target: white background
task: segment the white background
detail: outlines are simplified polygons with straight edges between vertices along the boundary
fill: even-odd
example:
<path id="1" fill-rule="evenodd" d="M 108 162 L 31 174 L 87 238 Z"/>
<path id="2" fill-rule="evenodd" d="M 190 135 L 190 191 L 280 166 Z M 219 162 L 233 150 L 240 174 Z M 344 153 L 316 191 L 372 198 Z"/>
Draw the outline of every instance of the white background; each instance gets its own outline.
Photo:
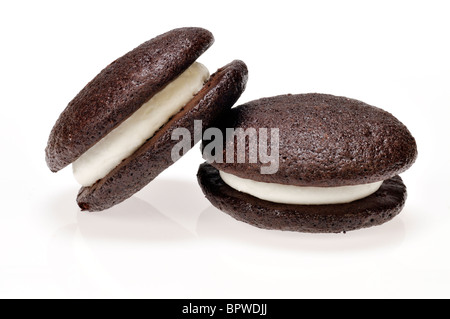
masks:
<path id="1" fill-rule="evenodd" d="M 0 297 L 89 298 L 113 297 L 186 298 L 234 297 L 239 298 L 341 298 L 450 297 L 450 208 L 449 193 L 450 25 L 448 1 L 168 1 L 64 1 L 2 1 L 0 5 L 1 164 L 0 257 Z M 244 60 L 250 69 L 249 84 L 239 103 L 277 94 L 317 92 L 348 96 L 388 110 L 408 126 L 418 142 L 419 159 L 403 176 L 410 196 L 401 216 L 386 225 L 371 229 L 336 235 L 318 235 L 265 231 L 237 222 L 212 207 L 202 194 L 195 177 L 198 166 L 202 161 L 198 147 L 130 200 L 104 213 L 90 214 L 80 212 L 75 201 L 78 189 L 69 168 L 57 174 L 49 173 L 44 160 L 44 150 L 50 130 L 59 114 L 82 87 L 110 62 L 145 41 L 171 29 L 184 26 L 201 26 L 213 32 L 217 43 L 198 60 L 207 65 L 212 72 L 236 58 Z"/>

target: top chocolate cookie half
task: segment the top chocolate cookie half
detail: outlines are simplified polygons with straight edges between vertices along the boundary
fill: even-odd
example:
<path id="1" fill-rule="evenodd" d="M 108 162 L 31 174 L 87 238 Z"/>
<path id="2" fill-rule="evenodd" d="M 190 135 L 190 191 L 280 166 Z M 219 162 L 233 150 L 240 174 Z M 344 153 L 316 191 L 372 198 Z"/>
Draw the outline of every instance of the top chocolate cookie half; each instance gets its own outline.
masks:
<path id="1" fill-rule="evenodd" d="M 301 95 L 286 95 L 253 101 L 231 110 L 226 126 L 246 130 L 250 128 L 279 129 L 279 170 L 274 174 L 261 175 L 261 167 L 265 165 L 259 161 L 255 163 L 238 163 L 236 151 L 234 163 L 211 163 L 219 170 L 244 178 L 262 182 L 302 186 L 327 187 L 366 184 L 389 179 L 407 170 L 414 162 L 417 156 L 417 148 L 415 140 L 407 128 L 391 114 L 381 109 L 353 99 L 321 94 L 305 94 Z M 250 153 L 248 139 L 246 144 L 246 154 Z M 236 138 L 225 142 L 237 144 Z M 224 147 L 224 160 L 226 157 L 226 147 Z"/>
<path id="2" fill-rule="evenodd" d="M 183 28 L 170 31 L 144 43 L 109 65 L 102 71 L 89 83 L 81 91 L 69 104 L 60 116 L 50 134 L 46 151 L 46 160 L 50 169 L 55 172 L 69 165 L 126 119 L 145 103 L 181 74 L 199 58 L 214 42 L 213 36 L 209 31 L 199 28 Z"/>

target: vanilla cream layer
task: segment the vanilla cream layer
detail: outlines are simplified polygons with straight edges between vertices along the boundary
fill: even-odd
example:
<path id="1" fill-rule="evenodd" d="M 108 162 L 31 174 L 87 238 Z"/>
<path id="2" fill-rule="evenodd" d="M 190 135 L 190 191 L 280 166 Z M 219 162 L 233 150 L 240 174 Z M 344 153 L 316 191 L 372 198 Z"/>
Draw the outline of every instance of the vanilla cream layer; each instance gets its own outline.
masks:
<path id="1" fill-rule="evenodd" d="M 73 163 L 73 172 L 76 180 L 83 186 L 90 186 L 100 179 L 104 177 L 125 159 L 131 155 L 160 129 L 163 125 L 167 123 L 171 117 L 177 113 L 192 99 L 195 94 L 199 92 L 209 77 L 209 72 L 206 67 L 201 64 L 196 62 L 176 79 L 159 92 L 126 120 L 81 156 L 78 160 Z"/>
<path id="2" fill-rule="evenodd" d="M 302 205 L 317 205 L 340 204 L 349 203 L 369 196 L 377 191 L 381 186 L 383 182 L 379 182 L 352 186 L 332 187 L 306 187 L 260 182 L 248 179 L 244 179 L 231 174 L 219 171 L 222 179 L 226 184 L 240 192 L 246 193 L 260 199 L 276 203 Z"/>

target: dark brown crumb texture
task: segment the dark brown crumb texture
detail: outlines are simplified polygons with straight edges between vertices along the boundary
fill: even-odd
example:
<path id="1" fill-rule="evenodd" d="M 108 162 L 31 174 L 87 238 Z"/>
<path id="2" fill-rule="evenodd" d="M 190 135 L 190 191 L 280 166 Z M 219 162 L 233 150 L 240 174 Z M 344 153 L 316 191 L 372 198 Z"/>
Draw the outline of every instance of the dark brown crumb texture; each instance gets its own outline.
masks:
<path id="1" fill-rule="evenodd" d="M 202 89 L 185 107 L 182 111 L 177 114 L 137 151 L 130 157 L 125 160 L 108 175 L 91 187 L 85 187 L 80 190 L 77 201 L 82 210 L 99 211 L 112 207 L 130 197 L 145 186 L 173 163 L 171 157 L 172 148 L 180 141 L 171 140 L 172 132 L 178 128 L 187 128 L 191 133 L 192 140 L 190 144 L 194 145 L 194 120 L 202 120 L 205 128 L 220 120 L 223 112 L 231 108 L 245 89 L 248 77 L 248 71 L 246 65 L 241 61 L 235 61 L 216 72 Z"/>
<path id="2" fill-rule="evenodd" d="M 51 131 L 46 150 L 46 163 L 54 173 L 70 164 L 127 118 L 152 97 L 187 69 L 205 51 L 211 46 L 214 41 L 212 34 L 206 30 L 198 28 L 184 28 L 171 31 L 146 42 L 109 65 L 84 87 L 78 95 L 73 99 L 62 113 Z"/>
<path id="3" fill-rule="evenodd" d="M 351 231 L 383 224 L 392 219 L 400 213 L 404 206 L 407 196 L 406 187 L 398 175 L 384 182 L 380 189 L 371 196 L 348 204 L 332 205 L 295 205 L 279 204 L 259 199 L 247 194 L 239 192 L 223 182 L 217 169 L 206 163 L 200 166 L 198 173 L 198 181 L 207 199 L 217 208 L 238 220 L 260 228 L 267 229 L 313 233 L 337 233 Z"/>
<path id="4" fill-rule="evenodd" d="M 234 163 L 211 164 L 221 170 L 241 177 L 263 182 L 305 186 L 338 186 L 362 184 L 387 180 L 407 170 L 417 158 L 417 148 L 415 140 L 407 128 L 390 113 L 356 100 L 324 94 L 303 94 L 301 95 L 287 95 L 257 100 L 234 108 L 229 112 L 227 127 L 247 129 L 252 128 L 279 128 L 280 139 L 279 158 L 280 165 L 278 172 L 272 175 L 260 175 L 262 163 L 248 164 L 249 144 L 247 138 L 246 145 L 247 162 L 243 164 L 237 163 L 236 154 Z M 227 143 L 236 143 L 238 139 L 227 141 Z M 211 158 L 205 158 L 210 162 Z"/>

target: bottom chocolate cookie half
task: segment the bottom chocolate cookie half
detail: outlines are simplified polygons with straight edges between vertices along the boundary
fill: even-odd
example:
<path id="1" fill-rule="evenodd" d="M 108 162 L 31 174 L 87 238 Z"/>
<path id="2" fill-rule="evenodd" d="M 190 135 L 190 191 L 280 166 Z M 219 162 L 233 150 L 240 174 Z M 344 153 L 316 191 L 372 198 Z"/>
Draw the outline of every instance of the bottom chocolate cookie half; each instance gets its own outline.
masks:
<path id="1" fill-rule="evenodd" d="M 406 188 L 401 178 L 397 176 L 385 181 L 377 192 L 366 198 L 351 203 L 335 205 L 292 205 L 275 203 L 262 200 L 236 190 L 227 185 L 221 178 L 217 169 L 205 162 L 200 166 L 197 177 L 200 185 L 207 199 L 217 208 L 225 212 L 237 220 L 265 229 L 314 233 L 340 233 L 380 225 L 389 221 L 399 214 L 404 207 L 407 195 Z"/>
<path id="2" fill-rule="evenodd" d="M 102 211 L 120 203 L 129 198 L 153 180 L 162 172 L 174 163 L 172 157 L 173 147 L 180 142 L 171 138 L 173 133 L 176 129 L 188 129 L 191 137 L 191 146 L 195 144 L 194 124 L 196 120 L 201 120 L 204 127 L 209 127 L 223 115 L 238 99 L 244 90 L 248 76 L 248 71 L 246 66 L 242 61 L 236 60 L 217 71 L 203 87 L 183 109 L 176 114 L 134 153 L 123 161 L 105 177 L 90 187 L 83 187 L 78 194 L 77 201 L 80 208 L 84 211 Z"/>

